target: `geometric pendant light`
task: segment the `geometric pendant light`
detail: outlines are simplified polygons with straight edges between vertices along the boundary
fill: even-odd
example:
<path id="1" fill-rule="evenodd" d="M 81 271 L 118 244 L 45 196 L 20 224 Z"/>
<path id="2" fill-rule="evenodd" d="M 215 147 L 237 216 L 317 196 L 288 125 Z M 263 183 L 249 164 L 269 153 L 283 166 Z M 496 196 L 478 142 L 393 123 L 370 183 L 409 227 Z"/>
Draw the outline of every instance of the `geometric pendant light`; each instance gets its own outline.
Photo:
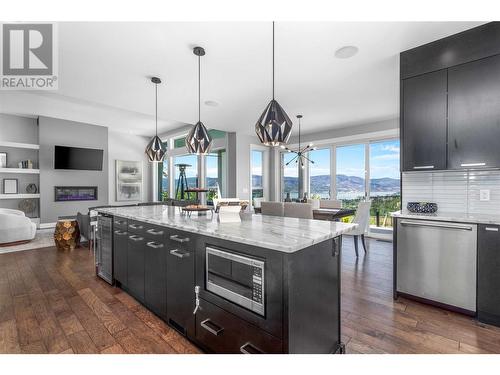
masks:
<path id="1" fill-rule="evenodd" d="M 157 116 L 158 102 L 157 100 L 158 96 L 158 85 L 162 81 L 156 77 L 152 77 L 151 80 L 155 85 L 155 120 L 156 126 L 155 135 L 148 144 L 145 151 L 148 157 L 149 161 L 154 162 L 162 162 L 165 156 L 166 152 L 166 147 L 158 136 L 157 134 L 157 130 L 158 114 Z"/>
<path id="2" fill-rule="evenodd" d="M 191 129 L 186 137 L 185 141 L 187 149 L 189 153 L 196 154 L 205 154 L 209 153 L 212 144 L 212 140 L 205 126 L 201 121 L 201 72 L 200 68 L 201 62 L 200 63 L 201 57 L 205 55 L 205 50 L 201 47 L 194 47 L 193 52 L 198 58 L 198 122 Z"/>
<path id="3" fill-rule="evenodd" d="M 272 146 L 286 145 L 290 137 L 293 123 L 292 122 L 284 110 L 275 99 L 275 87 L 274 83 L 275 79 L 274 46 L 274 21 L 273 24 L 273 44 L 272 61 L 273 65 L 272 72 L 272 99 L 259 118 L 255 126 L 255 130 L 261 143 Z"/>

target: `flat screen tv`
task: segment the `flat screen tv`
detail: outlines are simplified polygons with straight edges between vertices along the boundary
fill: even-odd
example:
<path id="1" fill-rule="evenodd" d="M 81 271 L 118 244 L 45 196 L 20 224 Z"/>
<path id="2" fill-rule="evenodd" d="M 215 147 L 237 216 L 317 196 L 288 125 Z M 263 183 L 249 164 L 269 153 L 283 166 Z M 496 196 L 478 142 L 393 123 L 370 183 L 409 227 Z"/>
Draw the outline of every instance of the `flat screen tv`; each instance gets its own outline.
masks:
<path id="1" fill-rule="evenodd" d="M 56 145 L 54 155 L 54 169 L 77 170 L 92 170 L 101 171 L 103 162 L 103 150 L 98 149 L 84 148 L 60 146 Z"/>

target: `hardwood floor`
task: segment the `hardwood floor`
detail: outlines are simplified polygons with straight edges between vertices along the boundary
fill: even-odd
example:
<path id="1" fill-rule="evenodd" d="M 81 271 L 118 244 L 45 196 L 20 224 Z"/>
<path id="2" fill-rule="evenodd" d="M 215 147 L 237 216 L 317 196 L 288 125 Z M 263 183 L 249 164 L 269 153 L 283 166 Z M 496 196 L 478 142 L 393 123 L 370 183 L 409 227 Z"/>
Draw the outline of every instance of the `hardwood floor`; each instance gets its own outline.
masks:
<path id="1" fill-rule="evenodd" d="M 201 351 L 120 289 L 112 287 L 94 276 L 92 254 L 85 248 L 71 252 L 60 252 L 53 248 L 0 254 L 0 353 L 199 353 Z M 477 323 L 474 319 L 404 299 L 392 301 L 392 244 L 368 239 L 368 256 L 361 251 L 357 261 L 351 237 L 345 237 L 342 264 L 342 334 L 348 353 L 500 353 L 500 328 Z"/>

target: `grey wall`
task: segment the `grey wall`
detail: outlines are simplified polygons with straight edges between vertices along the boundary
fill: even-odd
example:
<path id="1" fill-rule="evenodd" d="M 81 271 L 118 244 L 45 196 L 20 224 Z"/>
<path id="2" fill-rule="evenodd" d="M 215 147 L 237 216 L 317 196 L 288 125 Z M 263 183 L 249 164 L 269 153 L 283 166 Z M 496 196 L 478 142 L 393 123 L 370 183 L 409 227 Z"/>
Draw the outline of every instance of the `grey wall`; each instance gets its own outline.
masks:
<path id="1" fill-rule="evenodd" d="M 0 114 L 0 141 L 23 143 L 38 144 L 38 127 L 36 118 L 30 117 L 26 117 L 4 114 Z M 38 151 L 36 150 L 5 147 L 0 147 L 0 152 L 7 152 L 7 157 L 8 167 L 13 168 L 17 168 L 20 161 L 29 159 L 34 162 L 34 168 L 38 168 Z M 0 173 L 0 193 L 3 193 L 3 178 L 13 178 L 18 179 L 18 185 L 19 193 L 25 193 L 27 185 L 31 183 L 39 184 L 39 176 L 35 174 L 12 174 Z M 20 199 L 11 199 L 7 200 L 0 200 L 0 207 L 5 208 L 18 209 Z M 38 216 L 38 200 L 34 200 L 37 206 L 34 212 L 28 214 L 34 217 Z"/>
<path id="2" fill-rule="evenodd" d="M 39 137 L 40 149 L 39 154 L 40 172 L 40 190 L 41 196 L 40 201 L 41 223 L 52 223 L 57 221 L 58 216 L 75 215 L 78 211 L 83 212 L 87 211 L 88 207 L 108 204 L 108 128 L 82 123 L 46 117 L 39 117 Z M 102 149 L 104 150 L 102 171 L 82 171 L 54 170 L 54 145 Z M 54 202 L 54 186 L 98 186 L 98 200 L 77 202 Z"/>
<path id="3" fill-rule="evenodd" d="M 108 184 L 109 188 L 109 204 L 119 204 L 138 203 L 136 202 L 117 202 L 116 199 L 115 183 L 116 179 L 116 160 L 137 161 L 141 161 L 143 166 L 143 188 L 142 201 L 152 201 L 152 174 L 153 164 L 148 161 L 145 153 L 145 149 L 150 139 L 142 136 L 121 133 L 110 130 L 108 134 L 109 145 L 108 152 L 109 164 L 108 168 L 109 172 Z"/>

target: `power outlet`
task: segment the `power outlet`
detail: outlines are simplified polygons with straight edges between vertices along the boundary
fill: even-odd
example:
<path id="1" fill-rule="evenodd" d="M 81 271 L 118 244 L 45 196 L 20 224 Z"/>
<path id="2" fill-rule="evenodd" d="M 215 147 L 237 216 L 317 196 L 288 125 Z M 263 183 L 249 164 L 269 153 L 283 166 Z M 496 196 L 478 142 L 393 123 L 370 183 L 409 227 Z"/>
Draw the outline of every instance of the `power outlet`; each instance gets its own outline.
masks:
<path id="1" fill-rule="evenodd" d="M 481 189 L 480 192 L 480 201 L 489 201 L 490 199 L 490 190 L 488 189 Z"/>

